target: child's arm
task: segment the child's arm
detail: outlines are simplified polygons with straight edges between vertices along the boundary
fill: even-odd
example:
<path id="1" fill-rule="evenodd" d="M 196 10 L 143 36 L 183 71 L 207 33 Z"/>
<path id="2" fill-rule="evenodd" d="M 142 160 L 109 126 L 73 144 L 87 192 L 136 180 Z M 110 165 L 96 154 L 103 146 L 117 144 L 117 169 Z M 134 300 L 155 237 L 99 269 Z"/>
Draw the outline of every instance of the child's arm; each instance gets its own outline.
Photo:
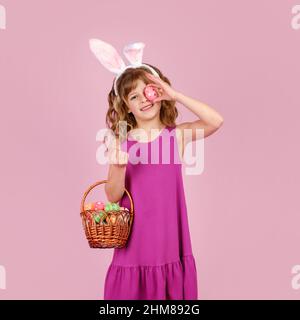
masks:
<path id="1" fill-rule="evenodd" d="M 108 181 L 105 185 L 105 190 L 108 201 L 117 203 L 122 197 L 124 193 L 125 189 L 125 180 L 126 166 L 128 162 L 128 153 L 121 151 L 118 139 L 116 139 L 117 143 L 117 147 L 113 146 L 109 149 L 109 164 Z"/>
<path id="2" fill-rule="evenodd" d="M 210 135 L 216 131 L 220 128 L 224 121 L 222 116 L 215 110 L 209 106 L 199 101 L 192 98 L 188 97 L 178 91 L 176 94 L 176 101 L 177 101 L 185 106 L 196 115 L 201 119 L 193 122 L 186 122 L 179 124 L 176 128 L 180 129 L 182 138 L 184 134 L 184 129 L 191 129 L 192 135 L 187 134 L 184 138 L 184 145 L 191 141 L 194 141 L 200 138 L 204 138 Z M 196 135 L 196 129 L 203 129 L 204 136 L 200 137 Z"/>
<path id="3" fill-rule="evenodd" d="M 185 106 L 196 115 L 201 119 L 193 122 L 187 122 L 177 125 L 182 138 L 184 134 L 184 129 L 192 129 L 192 135 L 187 134 L 183 141 L 186 143 L 196 140 L 203 137 L 203 136 L 199 137 L 196 133 L 196 129 L 204 129 L 204 137 L 206 137 L 210 135 L 218 129 L 222 124 L 224 120 L 221 115 L 212 108 L 207 105 L 189 97 L 188 97 L 174 89 L 167 83 L 160 78 L 156 77 L 149 73 L 146 73 L 147 77 L 153 82 L 151 85 L 157 88 L 159 95 L 160 96 L 153 101 L 154 103 L 163 100 L 171 100 L 179 102 Z"/>
<path id="4" fill-rule="evenodd" d="M 125 179 L 126 167 L 124 166 L 119 166 L 112 164 L 109 165 L 108 181 L 105 185 L 105 190 L 108 201 L 117 203 L 122 197 L 125 190 Z"/>

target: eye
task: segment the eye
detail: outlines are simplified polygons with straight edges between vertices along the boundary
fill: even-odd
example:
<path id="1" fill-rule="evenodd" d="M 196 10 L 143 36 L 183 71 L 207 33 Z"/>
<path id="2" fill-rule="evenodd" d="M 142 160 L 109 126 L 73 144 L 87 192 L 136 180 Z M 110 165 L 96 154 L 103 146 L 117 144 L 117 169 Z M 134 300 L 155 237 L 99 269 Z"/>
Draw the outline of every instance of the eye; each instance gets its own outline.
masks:
<path id="1" fill-rule="evenodd" d="M 136 96 L 132 96 L 130 100 L 131 100 L 137 96 L 135 95 Z"/>

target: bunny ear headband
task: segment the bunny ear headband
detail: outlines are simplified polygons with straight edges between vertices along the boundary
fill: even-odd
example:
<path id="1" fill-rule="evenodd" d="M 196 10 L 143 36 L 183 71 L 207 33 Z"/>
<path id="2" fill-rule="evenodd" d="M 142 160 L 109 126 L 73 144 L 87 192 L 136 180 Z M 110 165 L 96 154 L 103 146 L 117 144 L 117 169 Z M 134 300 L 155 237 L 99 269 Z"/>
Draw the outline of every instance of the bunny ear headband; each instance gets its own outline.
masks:
<path id="1" fill-rule="evenodd" d="M 124 71 L 128 68 L 137 68 L 142 66 L 148 69 L 157 77 L 160 75 L 151 67 L 147 65 L 142 63 L 143 50 L 146 45 L 142 42 L 136 42 L 126 45 L 123 50 L 123 53 L 127 59 L 131 64 L 126 66 L 123 60 L 114 47 L 108 43 L 98 39 L 90 39 L 89 42 L 90 49 L 103 66 L 111 72 L 115 74 L 116 76 L 114 80 L 114 91 L 116 96 L 118 96 L 117 88 L 116 84 L 118 79 Z"/>

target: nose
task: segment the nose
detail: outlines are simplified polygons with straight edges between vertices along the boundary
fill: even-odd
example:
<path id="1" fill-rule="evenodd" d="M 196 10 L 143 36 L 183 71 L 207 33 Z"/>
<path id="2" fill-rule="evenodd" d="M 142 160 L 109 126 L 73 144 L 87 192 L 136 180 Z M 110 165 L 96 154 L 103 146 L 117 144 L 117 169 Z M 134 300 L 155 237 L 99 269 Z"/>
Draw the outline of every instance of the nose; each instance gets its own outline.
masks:
<path id="1" fill-rule="evenodd" d="M 144 95 L 142 95 L 142 104 L 149 102 L 149 99 Z"/>

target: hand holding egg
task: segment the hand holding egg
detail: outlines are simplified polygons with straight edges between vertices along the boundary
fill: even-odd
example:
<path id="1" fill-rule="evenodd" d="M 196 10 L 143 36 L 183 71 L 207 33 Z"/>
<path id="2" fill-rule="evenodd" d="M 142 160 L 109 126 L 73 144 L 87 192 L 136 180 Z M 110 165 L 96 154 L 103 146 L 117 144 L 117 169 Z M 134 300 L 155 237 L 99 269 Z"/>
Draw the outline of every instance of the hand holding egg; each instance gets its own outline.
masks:
<path id="1" fill-rule="evenodd" d="M 158 97 L 153 98 L 152 102 L 155 103 L 164 100 L 176 101 L 177 99 L 177 91 L 176 91 L 166 82 L 150 73 L 146 72 L 146 75 L 153 83 L 148 84 L 146 87 L 150 86 L 156 89 L 158 96 Z M 153 94 L 154 93 L 150 94 L 153 95 Z M 146 89 L 149 90 L 151 89 Z"/>

